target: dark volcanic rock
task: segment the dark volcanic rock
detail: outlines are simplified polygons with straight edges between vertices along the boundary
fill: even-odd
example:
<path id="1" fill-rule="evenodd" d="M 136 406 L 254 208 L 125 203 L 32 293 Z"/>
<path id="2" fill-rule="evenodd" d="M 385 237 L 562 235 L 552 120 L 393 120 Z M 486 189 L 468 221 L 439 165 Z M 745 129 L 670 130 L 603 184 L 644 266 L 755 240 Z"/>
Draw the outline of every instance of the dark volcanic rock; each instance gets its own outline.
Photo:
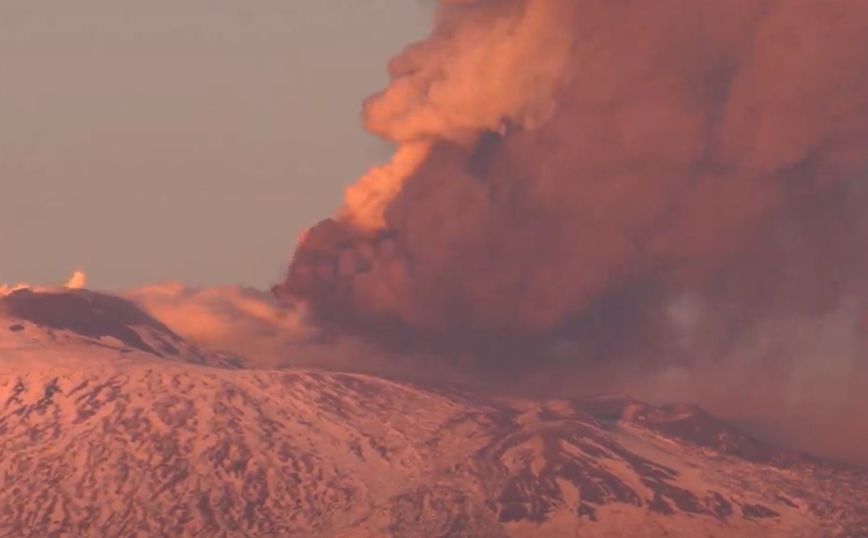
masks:
<path id="1" fill-rule="evenodd" d="M 129 347 L 161 356 L 165 353 L 171 355 L 177 351 L 168 344 L 159 350 L 146 343 L 134 328 L 137 326 L 148 327 L 172 340 L 181 341 L 179 337 L 163 324 L 148 315 L 133 303 L 118 297 L 81 290 L 70 290 L 59 292 L 34 292 L 24 288 L 0 299 L 0 306 L 12 316 L 32 323 L 39 326 L 56 330 L 68 330 L 90 338 L 114 337 Z"/>
<path id="2" fill-rule="evenodd" d="M 610 424 L 622 420 L 640 425 L 667 437 L 698 446 L 711 449 L 722 454 L 760 463 L 769 463 L 783 467 L 810 460 L 809 456 L 781 451 L 771 446 L 764 444 L 697 406 L 688 404 L 671 404 L 660 406 L 652 406 L 628 396 L 618 395 L 577 400 L 575 407 L 582 410 L 604 424 Z"/>

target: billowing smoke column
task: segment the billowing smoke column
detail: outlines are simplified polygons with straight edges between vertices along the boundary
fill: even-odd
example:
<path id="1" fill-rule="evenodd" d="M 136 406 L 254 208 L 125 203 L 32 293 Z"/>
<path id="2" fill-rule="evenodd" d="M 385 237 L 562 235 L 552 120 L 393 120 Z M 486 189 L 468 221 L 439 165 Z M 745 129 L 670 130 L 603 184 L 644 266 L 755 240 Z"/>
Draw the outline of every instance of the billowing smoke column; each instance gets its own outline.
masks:
<path id="1" fill-rule="evenodd" d="M 863 0 L 464 0 L 442 1 L 433 34 L 392 60 L 392 84 L 365 104 L 366 127 L 399 147 L 392 162 L 371 172 L 350 189 L 338 215 L 313 227 L 301 242 L 279 295 L 306 299 L 319 319 L 347 327 L 443 342 L 568 341 L 577 355 L 627 353 L 637 348 L 673 354 L 687 349 L 714 354 L 747 338 L 764 319 L 784 313 L 812 315 L 835 310 L 841 298 L 862 288 L 868 244 L 868 74 L 868 3 Z"/>

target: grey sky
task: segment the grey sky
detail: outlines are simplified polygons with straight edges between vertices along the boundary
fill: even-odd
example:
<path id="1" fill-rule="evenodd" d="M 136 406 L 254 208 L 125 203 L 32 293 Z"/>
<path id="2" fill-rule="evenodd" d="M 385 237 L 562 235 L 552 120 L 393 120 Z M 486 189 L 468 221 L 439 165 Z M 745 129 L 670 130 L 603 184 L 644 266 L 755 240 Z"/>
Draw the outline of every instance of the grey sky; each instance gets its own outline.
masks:
<path id="1" fill-rule="evenodd" d="M 337 208 L 344 188 L 371 165 L 388 158 L 390 148 L 361 131 L 359 112 L 362 99 L 386 83 L 386 60 L 408 43 L 425 35 L 432 3 L 421 0 L 79 0 L 0 0 L 0 282 L 53 283 L 64 279 L 75 267 L 85 268 L 95 288 L 112 289 L 176 279 L 198 285 L 242 283 L 266 287 L 281 275 L 300 231 Z"/>

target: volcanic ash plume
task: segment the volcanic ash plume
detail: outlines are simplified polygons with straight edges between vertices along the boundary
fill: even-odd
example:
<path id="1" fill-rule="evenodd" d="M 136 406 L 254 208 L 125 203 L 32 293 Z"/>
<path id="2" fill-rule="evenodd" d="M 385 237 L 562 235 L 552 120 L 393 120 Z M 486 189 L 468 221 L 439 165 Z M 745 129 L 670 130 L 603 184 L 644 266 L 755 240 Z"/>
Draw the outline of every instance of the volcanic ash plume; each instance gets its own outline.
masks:
<path id="1" fill-rule="evenodd" d="M 68 289 L 83 289 L 87 284 L 87 276 L 83 271 L 77 270 L 73 274 L 68 280 L 65 284 L 64 287 Z"/>
<path id="2" fill-rule="evenodd" d="M 6 296 L 18 291 L 28 289 L 34 291 L 56 291 L 61 288 L 49 286 L 35 286 L 28 283 L 20 283 L 13 285 L 5 284 L 0 281 L 0 297 Z M 76 269 L 61 289 L 83 289 L 87 284 L 87 275 L 82 271 Z"/>
<path id="3" fill-rule="evenodd" d="M 280 294 L 308 300 L 319 318 L 357 327 L 396 328 L 441 339 L 498 337 L 506 334 L 538 339 L 576 327 L 594 327 L 601 318 L 635 330 L 635 338 L 658 332 L 656 312 L 682 293 L 696 293 L 698 302 L 719 300 L 740 320 L 746 305 L 774 309 L 779 274 L 797 296 L 843 293 L 864 264 L 866 197 L 860 188 L 868 159 L 868 4 L 862 0 L 667 0 L 656 2 L 529 0 L 442 1 L 431 37 L 408 48 L 391 63 L 392 84 L 364 106 L 367 129 L 398 145 L 394 160 L 364 177 L 351 189 L 339 215 L 312 228 L 298 249 Z M 827 256 L 828 266 L 808 261 L 817 256 Z M 832 279 L 817 290 L 821 277 Z M 834 295 L 819 297 L 834 304 Z"/>
<path id="4" fill-rule="evenodd" d="M 471 148 L 483 132 L 503 129 L 508 125 L 536 127 L 552 113 L 556 91 L 565 80 L 573 37 L 559 18 L 574 10 L 559 0 L 541 0 L 536 2 L 489 2 L 441 9 L 438 25 L 430 39 L 410 47 L 389 66 L 394 83 L 382 93 L 370 99 L 365 105 L 365 122 L 368 130 L 400 146 L 391 163 L 373 170 L 348 191 L 340 219 L 355 227 L 371 232 L 387 228 L 384 211 L 438 142 L 445 141 Z"/>

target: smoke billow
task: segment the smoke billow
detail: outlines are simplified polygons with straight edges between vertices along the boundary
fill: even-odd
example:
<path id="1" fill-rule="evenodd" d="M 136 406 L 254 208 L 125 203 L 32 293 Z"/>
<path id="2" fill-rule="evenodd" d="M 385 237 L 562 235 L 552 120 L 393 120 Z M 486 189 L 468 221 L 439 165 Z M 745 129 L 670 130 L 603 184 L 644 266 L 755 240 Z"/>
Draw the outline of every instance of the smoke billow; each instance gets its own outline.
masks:
<path id="1" fill-rule="evenodd" d="M 857 0 L 743 1 L 585 2 L 494 0 L 444 4 L 432 37 L 411 47 L 392 62 L 393 84 L 365 105 L 368 129 L 400 145 L 395 160 L 352 187 L 341 215 L 312 229 L 298 250 L 283 291 L 308 297 L 323 316 L 395 322 L 424 331 L 447 333 L 455 329 L 543 334 L 585 314 L 594 303 L 638 281 L 671 286 L 700 285 L 751 245 L 763 225 L 797 211 L 802 199 L 820 196 L 862 171 L 868 139 L 868 6 Z"/>
<path id="2" fill-rule="evenodd" d="M 137 303 L 150 314 L 186 338 L 210 349 L 237 354 L 262 367 L 275 367 L 287 362 L 296 354 L 298 349 L 317 339 L 318 331 L 306 321 L 306 315 L 303 304 L 296 304 L 289 308 L 279 304 L 268 294 L 251 289 L 229 286 L 213 288 L 192 288 L 176 283 L 171 283 L 130 290 L 125 293 L 125 297 Z"/>
<path id="3" fill-rule="evenodd" d="M 80 270 L 76 270 L 67 281 L 64 285 L 65 288 L 70 289 L 83 289 L 87 284 L 87 274 Z"/>
<path id="4" fill-rule="evenodd" d="M 813 381 L 810 373 L 834 362 L 841 378 L 865 380 L 868 243 L 868 6 L 863 0 L 667 0 L 656 2 L 593 0 L 442 0 L 431 37 L 407 49 L 391 63 L 392 84 L 365 104 L 366 127 L 397 146 L 394 161 L 369 173 L 350 189 L 338 215 L 313 227 L 300 243 L 279 296 L 304 299 L 321 322 L 371 335 L 468 351 L 486 366 L 494 362 L 529 370 L 545 365 L 582 372 L 590 363 L 639 380 L 653 391 L 676 386 L 700 392 L 720 381 L 721 393 L 749 383 L 758 402 L 816 401 L 830 392 Z M 855 385 L 845 390 L 844 407 L 857 401 Z"/>
<path id="5" fill-rule="evenodd" d="M 0 282 L 0 298 L 21 290 L 28 289 L 34 291 L 56 291 L 62 289 L 81 289 L 85 287 L 87 283 L 87 277 L 86 273 L 80 270 L 75 270 L 73 273 L 62 287 L 50 286 L 35 286 L 28 283 L 19 283 L 12 285 Z"/>
<path id="6" fill-rule="evenodd" d="M 334 331 L 311 322 L 304 302 L 295 302 L 289 305 L 277 301 L 273 295 L 253 289 L 234 286 L 195 288 L 176 283 L 169 283 L 130 290 L 124 293 L 124 297 L 136 303 L 151 315 L 188 340 L 209 350 L 233 354 L 245 359 L 246 364 L 257 368 L 312 367 L 320 369 L 359 372 L 420 382 L 434 379 L 451 384 L 465 382 L 462 372 L 449 370 L 436 362 L 430 354 L 398 352 L 385 350 L 375 342 L 340 331 Z"/>

